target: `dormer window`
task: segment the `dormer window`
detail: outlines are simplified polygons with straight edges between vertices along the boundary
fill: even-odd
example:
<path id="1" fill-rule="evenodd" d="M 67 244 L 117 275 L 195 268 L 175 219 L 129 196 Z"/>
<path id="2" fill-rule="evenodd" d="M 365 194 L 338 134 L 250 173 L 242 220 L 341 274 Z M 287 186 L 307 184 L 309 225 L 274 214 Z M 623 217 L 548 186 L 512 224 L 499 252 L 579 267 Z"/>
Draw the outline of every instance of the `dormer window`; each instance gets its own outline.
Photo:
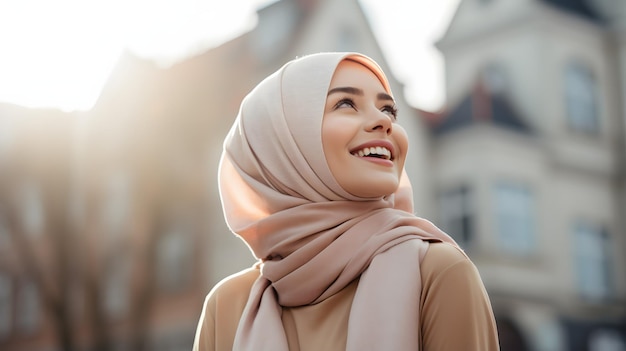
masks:
<path id="1" fill-rule="evenodd" d="M 285 49 L 288 43 L 289 36 L 292 35 L 298 23 L 300 16 L 296 2 L 289 1 L 286 1 L 273 4 L 259 12 L 259 21 L 256 28 L 251 35 L 253 35 L 251 45 L 257 57 L 264 63 L 270 62 L 280 53 Z"/>
<path id="2" fill-rule="evenodd" d="M 483 70 L 483 80 L 486 88 L 488 92 L 494 95 L 503 94 L 507 90 L 508 86 L 508 79 L 505 70 L 501 64 L 495 63 L 491 63 L 486 66 Z"/>

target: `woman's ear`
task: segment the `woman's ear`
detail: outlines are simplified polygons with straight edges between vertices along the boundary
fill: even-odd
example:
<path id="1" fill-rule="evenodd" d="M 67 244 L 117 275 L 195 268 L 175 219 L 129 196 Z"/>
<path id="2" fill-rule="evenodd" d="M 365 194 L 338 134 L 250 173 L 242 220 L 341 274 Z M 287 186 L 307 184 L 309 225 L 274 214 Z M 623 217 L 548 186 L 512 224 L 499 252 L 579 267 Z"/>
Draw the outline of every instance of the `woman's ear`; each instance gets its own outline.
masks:
<path id="1" fill-rule="evenodd" d="M 414 208 L 413 196 L 412 187 L 410 181 L 407 174 L 406 175 L 406 170 L 403 170 L 398 188 L 394 194 L 394 208 L 408 212 L 413 214 Z"/>

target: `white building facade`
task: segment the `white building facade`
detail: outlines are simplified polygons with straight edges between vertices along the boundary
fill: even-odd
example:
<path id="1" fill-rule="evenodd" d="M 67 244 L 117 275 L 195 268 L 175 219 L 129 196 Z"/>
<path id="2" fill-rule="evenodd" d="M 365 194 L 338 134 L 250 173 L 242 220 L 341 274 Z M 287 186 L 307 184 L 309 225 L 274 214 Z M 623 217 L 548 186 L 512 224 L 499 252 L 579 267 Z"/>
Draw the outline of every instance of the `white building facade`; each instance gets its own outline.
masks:
<path id="1" fill-rule="evenodd" d="M 437 44 L 445 59 L 448 109 L 434 127 L 434 173 L 441 225 L 462 243 L 479 268 L 491 297 L 498 320 L 504 350 L 626 350 L 626 242 L 624 220 L 624 71 L 624 1 L 600 2 L 541 0 L 464 0 L 460 4 L 447 32 Z"/>

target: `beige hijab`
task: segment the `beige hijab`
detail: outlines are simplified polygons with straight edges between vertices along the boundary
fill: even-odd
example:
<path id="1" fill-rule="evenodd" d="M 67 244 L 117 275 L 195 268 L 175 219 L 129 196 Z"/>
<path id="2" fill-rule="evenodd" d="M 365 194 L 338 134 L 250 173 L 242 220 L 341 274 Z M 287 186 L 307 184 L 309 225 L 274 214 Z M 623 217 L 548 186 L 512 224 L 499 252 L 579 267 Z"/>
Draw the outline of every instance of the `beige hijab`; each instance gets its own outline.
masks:
<path id="1" fill-rule="evenodd" d="M 444 241 L 456 245 L 453 240 L 431 223 L 412 214 L 409 183 L 396 193 L 380 199 L 366 199 L 353 196 L 341 188 L 333 177 L 324 157 L 321 132 L 325 101 L 332 76 L 339 62 L 345 59 L 357 61 L 373 71 L 390 94 L 388 82 L 381 69 L 373 60 L 357 53 L 320 53 L 290 61 L 259 84 L 243 101 L 237 118 L 225 141 L 219 172 L 219 187 L 226 220 L 231 230 L 245 241 L 260 262 L 261 275 L 253 286 L 235 337 L 233 350 L 259 350 L 288 351 L 287 341 L 281 319 L 281 308 L 316 304 L 335 294 L 356 279 L 360 279 L 350 312 L 346 350 L 419 350 L 420 261 L 428 247 L 427 240 Z M 397 195 L 403 198 L 401 209 L 394 205 Z"/>

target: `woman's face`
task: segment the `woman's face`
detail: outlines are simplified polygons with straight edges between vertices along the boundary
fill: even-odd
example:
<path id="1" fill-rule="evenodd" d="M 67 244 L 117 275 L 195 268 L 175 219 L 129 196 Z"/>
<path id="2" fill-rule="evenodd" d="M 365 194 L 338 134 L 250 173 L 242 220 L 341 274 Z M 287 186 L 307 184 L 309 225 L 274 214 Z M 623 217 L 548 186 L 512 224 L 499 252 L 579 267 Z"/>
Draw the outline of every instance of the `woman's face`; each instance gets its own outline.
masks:
<path id="1" fill-rule="evenodd" d="M 331 81 L 325 105 L 322 128 L 322 141 L 326 160 L 333 175 L 341 187 L 352 195 L 365 198 L 375 198 L 391 194 L 398 188 L 408 149 L 408 140 L 406 132 L 396 121 L 396 112 L 395 103 L 375 74 L 364 66 L 354 61 L 344 60 L 338 66 Z"/>

